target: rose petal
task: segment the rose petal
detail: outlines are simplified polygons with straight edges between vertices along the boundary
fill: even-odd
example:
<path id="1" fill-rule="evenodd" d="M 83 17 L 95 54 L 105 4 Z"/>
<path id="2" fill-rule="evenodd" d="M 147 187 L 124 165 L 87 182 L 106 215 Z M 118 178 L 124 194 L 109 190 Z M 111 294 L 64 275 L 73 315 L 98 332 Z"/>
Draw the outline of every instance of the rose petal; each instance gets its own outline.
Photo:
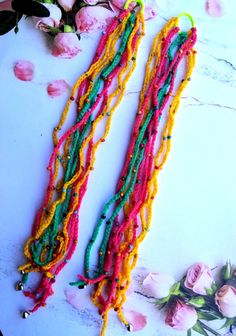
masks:
<path id="1" fill-rule="evenodd" d="M 79 293 L 78 295 L 78 290 L 72 289 L 67 289 L 69 290 L 65 290 L 64 292 L 66 299 L 66 301 L 70 304 L 75 308 L 77 309 L 81 309 L 80 302 L 80 301 L 78 297 Z"/>
<path id="2" fill-rule="evenodd" d="M 146 5 L 144 11 L 144 16 L 146 21 L 152 19 L 157 16 L 157 9 L 152 5 Z"/>
<path id="3" fill-rule="evenodd" d="M 219 17 L 223 15 L 224 14 L 223 10 L 223 6 L 221 0 L 207 0 L 205 4 L 205 9 L 207 13 L 207 14 L 213 17 Z"/>
<path id="4" fill-rule="evenodd" d="M 23 60 L 19 60 L 21 61 L 17 61 L 14 66 L 14 73 L 16 77 L 20 80 L 25 81 L 30 81 L 33 79 L 34 75 L 35 67 L 33 63 L 29 61 Z"/>
<path id="5" fill-rule="evenodd" d="M 68 89 L 70 87 L 68 83 L 64 80 L 55 80 L 49 83 L 48 82 L 47 91 L 48 95 L 53 98 L 56 97 L 57 97 L 65 93 Z"/>
<path id="6" fill-rule="evenodd" d="M 144 315 L 136 311 L 132 310 L 124 310 L 124 313 L 128 323 L 131 324 L 132 328 L 132 331 L 137 331 L 141 330 L 146 326 L 147 322 L 147 316 Z"/>

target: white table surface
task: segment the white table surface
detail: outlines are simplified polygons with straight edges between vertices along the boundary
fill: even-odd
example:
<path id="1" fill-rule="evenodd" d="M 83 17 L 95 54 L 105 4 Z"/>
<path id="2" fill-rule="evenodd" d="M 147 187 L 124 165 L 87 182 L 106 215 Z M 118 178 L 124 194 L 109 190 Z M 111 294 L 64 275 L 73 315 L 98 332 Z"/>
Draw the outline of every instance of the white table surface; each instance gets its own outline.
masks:
<path id="1" fill-rule="evenodd" d="M 81 309 L 75 309 L 65 300 L 65 290 L 70 289 L 68 284 L 82 269 L 83 252 L 102 205 L 112 195 L 122 162 L 138 100 L 138 95 L 142 82 L 144 67 L 153 38 L 167 19 L 184 11 L 193 14 L 198 29 L 197 64 L 191 81 L 184 94 L 176 120 L 171 153 L 165 166 L 159 177 L 159 193 L 154 203 L 152 227 L 140 250 L 138 266 L 134 274 L 134 289 L 139 290 L 140 275 L 151 271 L 169 272 L 178 279 L 193 262 L 202 261 L 213 267 L 222 264 L 229 258 L 236 263 L 235 254 L 236 222 L 235 210 L 236 198 L 236 131 L 236 30 L 235 19 L 236 5 L 235 0 L 223 0 L 225 14 L 220 18 L 209 17 L 204 11 L 204 1 L 172 0 L 157 1 L 159 6 L 158 16 L 146 25 L 147 34 L 141 44 L 136 70 L 128 84 L 126 95 L 115 114 L 108 140 L 99 148 L 95 169 L 90 178 L 89 185 L 80 213 L 80 231 L 79 244 L 72 260 L 58 277 L 54 290 L 56 294 L 48 300 L 48 305 L 26 320 L 21 319 L 19 312 L 33 306 L 30 301 L 13 288 L 20 277 L 16 267 L 24 262 L 23 245 L 29 235 L 34 215 L 43 197 L 48 176 L 45 168 L 52 148 L 52 128 L 56 125 L 68 95 L 53 99 L 47 97 L 46 83 L 55 79 L 66 79 L 70 85 L 88 68 L 100 35 L 82 36 L 81 45 L 83 52 L 70 61 L 51 57 L 46 36 L 35 29 L 29 20 L 21 20 L 19 34 L 10 33 L 0 38 L 0 95 L 1 111 L 0 134 L 0 176 L 1 180 L 0 225 L 0 328 L 5 336 L 50 336 L 55 334 L 59 336 L 98 336 L 101 320 L 95 308 L 90 303 L 86 292 L 76 292 L 81 302 Z M 147 298 L 135 293 L 128 297 L 126 308 L 137 310 L 148 316 L 148 324 L 138 335 L 158 336 L 185 335 L 166 327 L 160 314 Z M 21 82 L 13 76 L 13 64 L 20 59 L 30 60 L 36 64 L 36 76 L 32 82 Z M 129 334 L 112 313 L 106 336 Z"/>

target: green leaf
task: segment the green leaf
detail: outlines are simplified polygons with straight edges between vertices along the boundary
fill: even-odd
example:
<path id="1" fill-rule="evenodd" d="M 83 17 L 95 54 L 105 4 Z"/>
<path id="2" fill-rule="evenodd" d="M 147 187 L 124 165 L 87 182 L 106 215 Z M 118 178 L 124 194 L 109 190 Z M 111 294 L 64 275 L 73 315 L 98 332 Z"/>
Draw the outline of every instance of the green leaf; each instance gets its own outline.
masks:
<path id="1" fill-rule="evenodd" d="M 209 336 L 207 333 L 200 324 L 198 321 L 193 327 L 192 329 L 200 334 L 205 336 Z"/>
<path id="2" fill-rule="evenodd" d="M 5 34 L 11 30 L 16 26 L 17 20 L 18 18 L 18 22 L 21 19 L 22 15 L 18 15 L 18 13 L 11 11 L 0 11 L 0 35 L 4 35 Z"/>
<path id="3" fill-rule="evenodd" d="M 158 299 L 156 302 L 157 305 L 162 305 L 168 302 L 170 298 L 170 295 L 168 295 L 168 296 L 161 299 Z"/>
<path id="4" fill-rule="evenodd" d="M 229 327 L 234 324 L 235 320 L 235 318 L 227 318 L 225 322 L 221 328 L 220 329 L 228 328 Z"/>
<path id="5" fill-rule="evenodd" d="M 180 290 L 180 284 L 182 283 L 178 282 L 176 283 L 171 287 L 170 292 L 171 295 L 179 295 L 180 291 L 179 288 Z"/>
<path id="6" fill-rule="evenodd" d="M 20 1 L 18 0 L 13 0 L 12 3 L 12 8 L 16 11 L 24 14 L 28 16 L 47 17 L 51 16 L 49 11 L 44 5 L 39 3 L 40 2 L 29 0 Z"/>
<path id="7" fill-rule="evenodd" d="M 214 292 L 213 288 L 205 288 L 207 295 L 211 296 L 215 293 Z"/>
<path id="8" fill-rule="evenodd" d="M 201 296 L 195 296 L 191 298 L 188 302 L 188 304 L 190 304 L 195 307 L 198 308 L 200 308 L 204 306 L 206 302 L 205 303 L 205 299 Z"/>
<path id="9" fill-rule="evenodd" d="M 210 321 L 214 320 L 219 319 L 219 316 L 215 315 L 214 313 L 206 312 L 199 311 L 197 314 L 198 314 L 198 318 L 204 320 Z"/>
<path id="10" fill-rule="evenodd" d="M 192 332 L 190 328 L 188 331 L 187 329 L 187 336 L 192 336 Z"/>

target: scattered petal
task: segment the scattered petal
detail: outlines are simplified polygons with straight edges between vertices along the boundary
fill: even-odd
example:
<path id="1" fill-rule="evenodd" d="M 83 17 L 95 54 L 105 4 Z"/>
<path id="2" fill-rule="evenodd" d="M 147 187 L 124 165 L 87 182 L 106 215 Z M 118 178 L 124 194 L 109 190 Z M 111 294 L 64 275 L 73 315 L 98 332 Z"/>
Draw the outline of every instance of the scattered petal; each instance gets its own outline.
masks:
<path id="1" fill-rule="evenodd" d="M 48 82 L 47 91 L 49 96 L 53 98 L 56 97 L 60 96 L 66 92 L 70 86 L 69 85 L 65 80 L 55 80 L 49 83 Z"/>
<path id="2" fill-rule="evenodd" d="M 131 310 L 124 310 L 124 313 L 128 323 L 132 326 L 132 331 L 139 331 L 143 329 L 146 326 L 147 322 L 147 316 L 144 315 L 138 312 Z"/>
<path id="3" fill-rule="evenodd" d="M 223 5 L 221 1 L 222 0 L 206 0 L 205 8 L 208 15 L 212 16 L 213 17 L 219 17 L 223 16 L 224 12 L 223 9 Z"/>
<path id="4" fill-rule="evenodd" d="M 82 308 L 80 303 L 81 303 L 79 296 L 79 293 L 77 289 L 76 290 L 74 289 L 68 289 L 64 291 L 66 297 L 66 301 L 70 304 L 75 308 L 77 309 L 81 309 Z"/>
<path id="5" fill-rule="evenodd" d="M 23 60 L 19 60 L 21 61 L 17 61 L 14 66 L 14 73 L 16 77 L 20 80 L 25 81 L 30 81 L 33 79 L 34 75 L 35 67 L 33 63 L 29 61 Z"/>
<path id="6" fill-rule="evenodd" d="M 150 5 L 146 5 L 144 11 L 144 16 L 146 21 L 152 19 L 157 16 L 157 11 L 154 6 Z"/>

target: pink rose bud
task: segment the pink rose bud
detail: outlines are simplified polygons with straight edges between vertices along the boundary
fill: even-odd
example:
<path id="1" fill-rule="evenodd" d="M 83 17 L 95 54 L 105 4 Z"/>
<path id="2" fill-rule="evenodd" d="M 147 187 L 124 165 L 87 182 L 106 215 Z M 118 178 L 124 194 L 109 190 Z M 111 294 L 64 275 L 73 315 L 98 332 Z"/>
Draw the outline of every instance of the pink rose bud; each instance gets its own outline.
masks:
<path id="1" fill-rule="evenodd" d="M 221 273 L 222 273 L 223 280 L 228 281 L 226 280 L 230 280 L 233 276 L 233 266 L 232 266 L 230 261 L 228 260 L 226 263 L 226 265 L 222 267 Z"/>
<path id="2" fill-rule="evenodd" d="M 225 317 L 230 318 L 236 317 L 236 289 L 233 287 L 229 285 L 225 285 L 219 289 L 216 293 L 215 297 L 215 301 L 220 311 Z"/>
<path id="3" fill-rule="evenodd" d="M 60 21 L 62 17 L 62 14 L 60 9 L 57 5 L 45 3 L 41 3 L 49 10 L 51 16 L 47 17 L 40 18 L 38 17 L 33 17 L 36 27 L 37 28 L 43 31 L 48 32 L 50 31 L 50 28 L 54 28 L 59 26 L 60 25 Z"/>
<path id="4" fill-rule="evenodd" d="M 175 304 L 170 307 L 167 311 L 166 320 L 165 318 L 165 323 L 171 327 L 177 330 L 183 330 L 185 331 L 191 329 L 196 323 L 198 318 L 197 313 L 194 307 L 192 307 L 186 304 L 182 301 L 178 299 Z"/>
<path id="5" fill-rule="evenodd" d="M 14 73 L 16 77 L 20 80 L 25 81 L 30 81 L 33 79 L 34 75 L 35 67 L 33 63 L 29 61 L 21 60 L 19 61 L 17 61 L 14 66 Z"/>
<path id="6" fill-rule="evenodd" d="M 57 0 L 57 1 L 59 4 L 66 12 L 71 10 L 75 2 L 75 0 Z"/>
<path id="7" fill-rule="evenodd" d="M 80 46 L 79 45 L 79 40 L 76 34 L 74 33 L 60 33 L 55 36 L 52 51 L 52 55 L 56 57 L 64 58 L 68 58 L 68 59 L 72 58 L 78 54 L 81 50 Z"/>
<path id="8" fill-rule="evenodd" d="M 161 299 L 168 296 L 170 294 L 170 290 L 171 288 L 174 284 L 175 283 L 175 279 L 170 275 L 165 273 L 149 273 L 147 277 L 144 279 L 143 284 L 144 289 L 147 294 L 154 297 L 158 299 Z"/>
<path id="9" fill-rule="evenodd" d="M 76 24 L 76 26 L 79 32 L 95 32 L 104 29 L 115 15 L 113 12 L 101 6 L 88 6 L 80 9 L 77 13 L 75 18 Z"/>
<path id="10" fill-rule="evenodd" d="M 207 290 L 210 290 L 214 282 L 210 268 L 206 265 L 202 263 L 196 263 L 193 265 L 188 269 L 186 278 L 184 284 L 186 288 L 190 289 L 194 292 L 198 294 L 205 295 L 207 294 Z"/>
<path id="11" fill-rule="evenodd" d="M 64 80 L 55 80 L 49 83 L 48 82 L 47 91 L 49 96 L 53 98 L 56 97 L 60 96 L 66 92 L 69 88 L 69 84 Z"/>

